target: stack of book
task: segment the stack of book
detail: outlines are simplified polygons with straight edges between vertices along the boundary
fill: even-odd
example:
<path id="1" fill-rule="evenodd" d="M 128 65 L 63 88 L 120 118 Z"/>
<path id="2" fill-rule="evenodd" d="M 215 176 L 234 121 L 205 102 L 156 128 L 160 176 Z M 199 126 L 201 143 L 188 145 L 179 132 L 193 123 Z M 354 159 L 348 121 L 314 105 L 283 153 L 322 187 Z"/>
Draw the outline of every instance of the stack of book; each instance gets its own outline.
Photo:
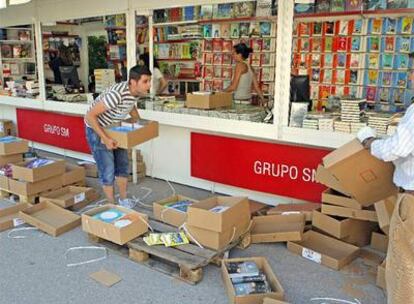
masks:
<path id="1" fill-rule="evenodd" d="M 351 126 L 349 122 L 344 122 L 339 120 L 334 122 L 334 131 L 337 132 L 351 133 Z"/>
<path id="2" fill-rule="evenodd" d="M 359 132 L 358 131 L 362 128 L 367 126 L 367 123 L 365 122 L 351 122 L 351 133 L 355 134 Z"/>
<path id="3" fill-rule="evenodd" d="M 361 115 L 363 106 L 366 102 L 366 100 L 364 99 L 352 99 L 349 98 L 345 99 L 341 99 L 341 121 L 351 123 L 356 123 L 360 122 Z"/>
<path id="4" fill-rule="evenodd" d="M 377 133 L 377 135 L 386 135 L 387 133 L 387 128 L 388 126 L 391 122 L 393 113 L 377 113 L 373 112 L 371 113 L 367 113 L 368 117 L 368 126 L 369 126 L 375 129 Z"/>

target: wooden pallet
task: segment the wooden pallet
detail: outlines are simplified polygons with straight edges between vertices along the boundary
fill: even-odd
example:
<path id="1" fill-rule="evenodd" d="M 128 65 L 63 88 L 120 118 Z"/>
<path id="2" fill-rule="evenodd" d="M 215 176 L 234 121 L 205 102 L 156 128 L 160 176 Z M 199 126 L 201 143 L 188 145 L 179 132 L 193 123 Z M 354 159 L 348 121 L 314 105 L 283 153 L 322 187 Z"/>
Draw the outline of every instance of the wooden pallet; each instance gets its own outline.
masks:
<path id="1" fill-rule="evenodd" d="M 0 189 L 0 198 L 4 198 L 9 199 L 12 197 L 14 197 L 18 198 L 18 202 L 22 203 L 26 203 L 35 204 L 39 202 L 39 197 L 45 194 L 46 194 L 51 191 L 57 190 L 57 188 L 54 188 L 40 193 L 28 196 L 15 193 L 12 192 L 8 190 L 2 189 Z"/>
<path id="2" fill-rule="evenodd" d="M 222 250 L 218 251 L 205 248 L 201 248 L 192 244 L 188 244 L 174 247 L 156 246 L 148 246 L 141 236 L 127 243 L 126 246 L 120 246 L 110 242 L 101 239 L 95 236 L 89 235 L 89 239 L 93 242 L 98 242 L 113 251 L 123 256 L 127 256 L 132 260 L 152 269 L 168 275 L 172 277 L 193 285 L 201 281 L 203 276 L 203 268 L 210 264 L 220 266 L 223 258 L 227 255 L 229 251 L 240 243 L 246 242 L 245 236 L 242 236 L 238 239 L 234 241 Z M 142 208 L 135 208 L 140 212 L 149 215 L 149 223 L 155 232 L 166 232 L 177 231 L 177 228 L 161 222 L 157 220 L 153 217 L 152 211 Z"/>

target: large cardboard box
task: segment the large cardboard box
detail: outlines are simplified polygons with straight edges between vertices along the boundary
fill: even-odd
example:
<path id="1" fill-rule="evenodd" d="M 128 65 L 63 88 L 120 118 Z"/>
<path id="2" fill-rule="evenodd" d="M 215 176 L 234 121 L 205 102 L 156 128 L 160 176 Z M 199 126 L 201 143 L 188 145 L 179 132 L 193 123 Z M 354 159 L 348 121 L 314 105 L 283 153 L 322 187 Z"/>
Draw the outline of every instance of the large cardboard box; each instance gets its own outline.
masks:
<path id="1" fill-rule="evenodd" d="M 251 238 L 252 243 L 268 243 L 277 242 L 298 241 L 302 240 L 304 230 L 305 222 L 305 214 L 290 214 L 280 215 L 274 214 L 276 215 L 259 216 L 253 217 L 252 221 Z"/>
<path id="2" fill-rule="evenodd" d="M 341 184 L 336 177 L 322 165 L 319 165 L 317 169 L 316 175 L 315 177 L 316 181 L 326 186 L 339 192 L 345 194 L 343 195 L 351 196 L 351 194 L 347 192 L 347 191 Z"/>
<path id="3" fill-rule="evenodd" d="M 283 214 L 281 215 L 290 214 L 303 214 L 305 217 L 305 221 L 312 221 L 312 214 L 313 210 L 320 208 L 320 205 L 316 203 L 304 203 L 302 204 L 280 204 L 275 207 L 268 210 L 267 214 L 271 215 L 272 214 Z"/>
<path id="4" fill-rule="evenodd" d="M 159 127 L 158 122 L 145 120 L 141 120 L 137 123 L 133 124 L 134 130 L 130 131 L 122 131 L 118 129 L 121 126 L 110 127 L 105 130 L 108 136 L 115 140 L 118 144 L 118 148 L 130 149 L 138 145 L 154 138 L 158 137 L 159 131 Z M 129 123 L 122 123 L 124 126 L 132 124 Z"/>
<path id="5" fill-rule="evenodd" d="M 20 152 L 19 154 L 3 155 L 4 156 L 0 155 L 0 166 L 5 166 L 3 165 L 9 164 L 21 162 L 23 161 L 23 156 Z"/>
<path id="6" fill-rule="evenodd" d="M 86 171 L 83 167 L 67 163 L 65 167 L 65 172 L 62 176 L 62 185 L 65 186 L 85 181 L 86 175 Z"/>
<path id="7" fill-rule="evenodd" d="M 13 179 L 9 178 L 9 191 L 12 193 L 25 196 L 37 195 L 38 194 L 45 191 L 58 189 L 58 188 L 62 187 L 62 182 L 61 178 L 52 177 L 47 179 L 32 183 Z"/>
<path id="8" fill-rule="evenodd" d="M 322 202 L 330 204 L 349 208 L 358 209 L 362 209 L 362 206 L 356 200 L 342 194 L 331 189 L 326 189 L 322 194 Z"/>
<path id="9" fill-rule="evenodd" d="M 398 192 L 398 188 L 393 183 L 394 165 L 390 162 L 384 162 L 371 155 L 369 150 L 365 149 L 359 141 L 355 139 L 332 152 L 323 158 L 323 162 L 324 168 L 330 172 L 338 181 L 346 191 L 344 192 L 349 194 L 363 206 L 369 206 L 380 200 L 388 197 Z"/>
<path id="10" fill-rule="evenodd" d="M 314 262 L 318 263 L 336 270 L 340 269 L 355 259 L 359 253 L 359 248 L 355 246 L 311 230 L 305 233 L 301 242 L 288 242 L 287 246 L 290 251 L 300 255 L 305 258 Z"/>
<path id="11" fill-rule="evenodd" d="M 25 203 L 20 203 L 9 207 L 1 209 L 0 210 L 0 231 L 2 231 L 13 228 L 17 227 L 24 223 L 24 222 L 20 217 L 19 212 L 28 208 L 32 206 L 31 204 Z"/>
<path id="12" fill-rule="evenodd" d="M 375 204 L 375 209 L 377 214 L 379 226 L 384 233 L 388 235 L 389 233 L 389 229 L 391 218 L 398 198 L 397 194 L 387 198 L 376 203 Z"/>
<path id="13" fill-rule="evenodd" d="M 81 187 L 70 186 L 66 186 L 66 187 L 56 190 L 44 193 L 40 196 L 40 202 L 47 201 L 51 202 L 63 208 L 68 208 L 77 204 L 83 203 L 86 201 L 90 201 L 97 197 L 97 193 L 93 188 Z"/>
<path id="14" fill-rule="evenodd" d="M 157 202 L 153 203 L 153 214 L 156 219 L 166 223 L 174 226 L 179 227 L 186 221 L 187 217 L 187 213 L 180 211 L 176 209 L 166 207 L 165 205 L 175 202 L 184 200 L 189 201 L 194 203 L 199 201 L 197 200 L 180 195 L 174 195 L 176 196 L 171 196 Z"/>
<path id="15" fill-rule="evenodd" d="M 229 299 L 229 303 L 240 304 L 262 304 L 265 297 L 278 300 L 284 300 L 284 290 L 281 284 L 265 258 L 261 257 L 252 257 L 250 258 L 245 258 L 223 259 L 221 268 L 222 272 L 223 281 L 226 288 Z M 254 261 L 257 265 L 261 271 L 263 271 L 268 281 L 272 291 L 271 293 L 261 294 L 254 294 L 243 296 L 236 296 L 232 282 L 230 278 L 226 267 L 227 263 L 236 262 L 245 262 L 247 261 Z"/>
<path id="16" fill-rule="evenodd" d="M 9 190 L 9 178 L 7 176 L 1 175 L 0 176 L 0 189 L 5 190 Z"/>
<path id="17" fill-rule="evenodd" d="M 28 142 L 19 138 L 14 137 L 10 136 L 5 136 L 7 137 L 0 137 L 0 155 L 10 155 L 15 154 L 24 153 L 28 151 Z"/>
<path id="18" fill-rule="evenodd" d="M 81 222 L 81 218 L 77 215 L 54 204 L 49 202 L 42 202 L 38 204 L 28 208 L 19 212 L 20 217 L 27 223 L 53 236 L 58 236 L 79 226 Z"/>
<path id="19" fill-rule="evenodd" d="M 108 204 L 101 207 L 97 207 L 82 214 L 82 229 L 86 232 L 117 244 L 122 245 L 134 239 L 148 231 L 148 216 L 130 209 L 124 208 L 120 206 Z M 112 209 L 116 209 L 128 215 L 129 219 L 132 221 L 129 225 L 119 228 L 112 223 L 108 223 L 93 217 L 94 215 Z"/>
<path id="20" fill-rule="evenodd" d="M 322 213 L 330 215 L 343 217 L 356 219 L 374 222 L 378 222 L 377 214 L 376 214 L 375 210 L 367 210 L 363 209 L 363 210 L 349 208 L 338 206 L 331 205 L 327 204 L 322 204 Z"/>
<path id="21" fill-rule="evenodd" d="M 26 161 L 18 163 L 12 165 L 13 178 L 19 180 L 30 182 L 38 182 L 47 179 L 51 177 L 59 176 L 59 180 L 65 172 L 65 161 L 58 159 L 49 159 L 53 161 L 53 162 L 37 168 L 27 168 L 26 165 L 31 161 Z"/>
<path id="22" fill-rule="evenodd" d="M 12 135 L 13 127 L 13 122 L 10 120 L 0 119 L 0 137 L 8 136 Z"/>
<path id="23" fill-rule="evenodd" d="M 388 236 L 377 232 L 372 232 L 371 238 L 371 242 L 370 246 L 374 249 L 384 253 L 387 253 L 388 248 L 388 244 L 389 240 Z"/>
<path id="24" fill-rule="evenodd" d="M 386 266 L 386 262 L 384 259 L 384 262 L 380 265 L 378 265 L 377 270 L 377 276 L 376 285 L 380 287 L 385 291 L 386 291 L 386 283 L 385 274 Z"/>
<path id="25" fill-rule="evenodd" d="M 227 107 L 231 107 L 233 102 L 233 94 L 225 92 L 218 92 L 208 95 L 200 95 L 188 93 L 186 99 L 186 108 L 211 109 Z"/>

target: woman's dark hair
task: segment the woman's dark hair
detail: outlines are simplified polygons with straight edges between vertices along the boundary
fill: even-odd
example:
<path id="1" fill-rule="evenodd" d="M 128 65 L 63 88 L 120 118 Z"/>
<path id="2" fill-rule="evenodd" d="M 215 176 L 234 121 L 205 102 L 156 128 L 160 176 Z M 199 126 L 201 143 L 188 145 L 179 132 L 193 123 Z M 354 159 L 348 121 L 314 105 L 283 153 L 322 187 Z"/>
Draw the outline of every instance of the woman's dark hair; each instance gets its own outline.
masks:
<path id="1" fill-rule="evenodd" d="M 240 43 L 234 46 L 234 48 L 235 52 L 242 55 L 243 59 L 247 59 L 249 56 L 253 51 L 253 49 L 249 47 L 244 43 Z"/>
<path id="2" fill-rule="evenodd" d="M 145 66 L 147 66 L 149 69 L 150 64 L 150 60 L 149 53 L 144 53 L 139 56 L 139 59 L 143 61 Z M 153 60 L 154 64 L 154 67 L 159 69 L 159 65 L 157 60 L 154 56 Z"/>

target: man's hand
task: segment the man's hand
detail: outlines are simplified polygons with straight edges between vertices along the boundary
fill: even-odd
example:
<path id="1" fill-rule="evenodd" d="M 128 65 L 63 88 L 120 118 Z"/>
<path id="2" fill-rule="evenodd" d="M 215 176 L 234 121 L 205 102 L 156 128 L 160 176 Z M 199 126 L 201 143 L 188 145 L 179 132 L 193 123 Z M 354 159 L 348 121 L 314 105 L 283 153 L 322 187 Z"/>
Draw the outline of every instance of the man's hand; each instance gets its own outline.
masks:
<path id="1" fill-rule="evenodd" d="M 113 139 L 108 137 L 103 139 L 103 143 L 104 143 L 108 150 L 113 150 L 117 148 L 118 147 L 118 143 L 114 140 Z"/>
<path id="2" fill-rule="evenodd" d="M 366 139 L 362 142 L 362 146 L 363 145 L 365 149 L 369 149 L 371 148 L 371 144 L 377 139 L 375 137 L 371 137 Z"/>

